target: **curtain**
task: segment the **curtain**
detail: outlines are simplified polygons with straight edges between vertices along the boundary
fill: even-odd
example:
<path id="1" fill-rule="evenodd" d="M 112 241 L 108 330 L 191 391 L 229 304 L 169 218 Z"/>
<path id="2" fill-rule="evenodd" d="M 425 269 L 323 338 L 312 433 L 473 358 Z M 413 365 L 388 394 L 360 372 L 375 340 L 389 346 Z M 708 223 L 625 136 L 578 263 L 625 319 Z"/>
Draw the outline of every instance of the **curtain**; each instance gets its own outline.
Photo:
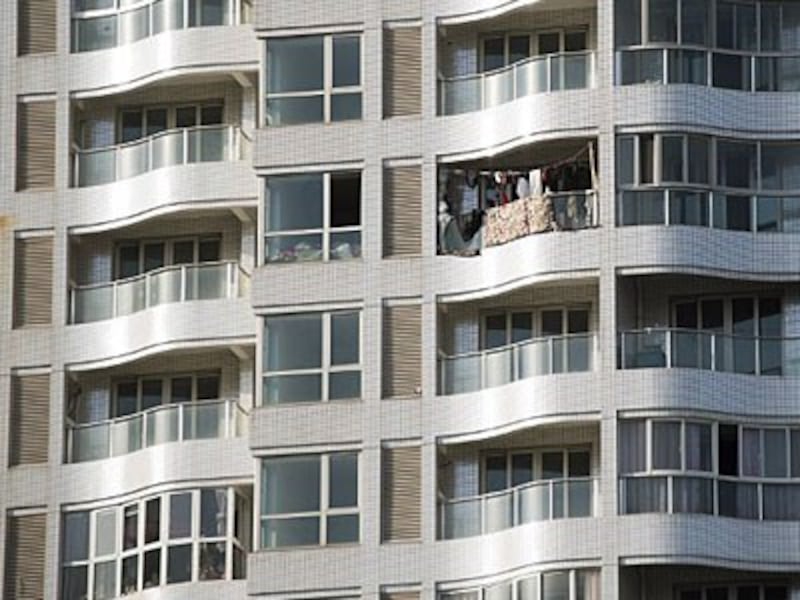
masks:
<path id="1" fill-rule="evenodd" d="M 630 419 L 620 421 L 619 426 L 618 454 L 619 468 L 620 474 L 643 472 L 646 468 L 646 450 L 645 421 L 640 419 Z"/>

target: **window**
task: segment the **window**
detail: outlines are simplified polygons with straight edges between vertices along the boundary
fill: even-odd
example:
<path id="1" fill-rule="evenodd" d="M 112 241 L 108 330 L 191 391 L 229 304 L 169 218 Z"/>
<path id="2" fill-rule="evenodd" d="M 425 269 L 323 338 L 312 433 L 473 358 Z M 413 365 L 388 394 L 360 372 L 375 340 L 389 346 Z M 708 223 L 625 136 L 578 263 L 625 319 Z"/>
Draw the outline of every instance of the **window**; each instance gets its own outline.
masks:
<path id="1" fill-rule="evenodd" d="M 533 450 L 522 449 L 505 452 L 492 452 L 483 457 L 483 474 L 481 493 L 491 493 L 532 482 L 555 479 L 586 478 L 591 477 L 591 451 L 583 448 L 569 448 L 571 449 Z"/>
<path id="2" fill-rule="evenodd" d="M 362 83 L 361 34 L 354 33 L 267 39 L 266 45 L 266 124 L 273 126 L 362 119 Z"/>
<path id="3" fill-rule="evenodd" d="M 216 373 L 201 373 L 164 377 L 143 377 L 136 379 L 117 382 L 114 386 L 114 392 L 110 418 L 115 418 L 133 414 L 165 404 L 219 399 L 220 393 L 220 375 Z"/>
<path id="4" fill-rule="evenodd" d="M 789 600 L 789 590 L 787 586 L 773 583 L 769 584 L 751 583 L 730 585 L 724 584 L 716 584 L 707 587 L 695 586 L 680 586 L 678 600 Z"/>
<path id="5" fill-rule="evenodd" d="M 63 569 L 62 600 L 108 599 L 135 593 L 143 589 L 183 582 L 239 578 L 244 576 L 242 563 L 233 571 L 226 568 L 226 556 L 229 551 L 242 556 L 250 549 L 249 529 L 230 527 L 231 520 L 247 523 L 250 503 L 248 491 L 235 488 L 204 488 L 196 490 L 183 490 L 146 498 L 120 506 L 65 513 L 63 523 Z"/>
<path id="6" fill-rule="evenodd" d="M 291 546 L 326 545 L 358 542 L 360 537 L 358 455 L 354 452 L 338 452 L 329 454 L 288 456 L 262 459 L 261 548 L 275 548 Z"/>
<path id="7" fill-rule="evenodd" d="M 576 600 L 600 600 L 600 573 L 598 569 L 584 568 L 576 569 L 527 573 L 518 577 L 487 585 L 480 585 L 467 588 L 448 588 L 437 593 L 438 600 L 509 600 L 513 597 L 519 600 Z"/>
<path id="8" fill-rule="evenodd" d="M 566 52 L 580 52 L 587 49 L 588 28 L 578 28 L 574 29 L 541 31 L 531 34 L 512 33 L 501 35 L 494 35 L 483 39 L 481 47 L 481 68 L 483 72 L 492 71 L 524 60 L 533 55 L 539 55 L 556 54 Z"/>
<path id="9" fill-rule="evenodd" d="M 361 172 L 342 172 L 269 176 L 266 181 L 265 262 L 285 262 L 352 259 L 361 257 Z"/>
<path id="10" fill-rule="evenodd" d="M 116 280 L 131 277 L 170 265 L 191 264 L 196 264 L 204 262 L 218 262 L 221 258 L 221 239 L 218 235 L 213 237 L 167 239 L 169 240 L 149 240 L 126 242 L 122 242 L 117 245 L 115 253 L 115 270 Z"/>
<path id="11" fill-rule="evenodd" d="M 264 404 L 280 404 L 298 402 L 330 401 L 361 398 L 360 311 L 339 311 L 327 313 L 306 313 L 265 318 L 264 376 L 263 399 Z"/>
<path id="12" fill-rule="evenodd" d="M 168 129 L 185 128 L 200 126 L 222 125 L 224 115 L 224 108 L 222 102 L 212 102 L 199 105 L 162 106 L 139 108 L 125 108 L 120 111 L 117 139 L 117 143 L 124 143 L 133 141 L 146 136 L 151 136 Z"/>

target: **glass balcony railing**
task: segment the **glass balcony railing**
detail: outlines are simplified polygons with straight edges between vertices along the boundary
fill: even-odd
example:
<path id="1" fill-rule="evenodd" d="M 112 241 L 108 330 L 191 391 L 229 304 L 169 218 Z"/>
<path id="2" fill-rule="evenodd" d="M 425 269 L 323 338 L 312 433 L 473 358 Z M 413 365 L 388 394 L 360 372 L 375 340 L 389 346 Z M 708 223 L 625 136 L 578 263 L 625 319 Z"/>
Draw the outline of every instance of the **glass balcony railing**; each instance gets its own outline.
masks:
<path id="1" fill-rule="evenodd" d="M 197 27 L 220 26 L 249 23 L 252 12 L 252 0 L 74 0 L 72 19 L 72 52 L 79 52 L 106 49 L 124 45 L 168 31 Z"/>
<path id="2" fill-rule="evenodd" d="M 103 459 L 120 456 L 165 443 L 205 439 L 231 438 L 245 435 L 247 426 L 247 412 L 234 400 L 209 400 L 189 403 L 179 403 L 155 407 L 132 415 L 98 422 L 81 424 L 69 423 L 67 430 L 67 462 L 72 463 Z"/>
<path id="3" fill-rule="evenodd" d="M 104 184 L 133 177 L 161 168 L 195 163 L 243 160 L 249 156 L 250 139 L 239 127 L 231 125 L 210 125 L 164 131 L 129 143 L 99 148 L 85 149 L 75 149 L 73 153 L 73 181 L 75 186 L 82 187 Z"/>
<path id="4" fill-rule="evenodd" d="M 532 339 L 494 349 L 453 356 L 444 356 L 439 358 L 439 394 L 444 395 L 464 393 L 503 385 L 533 376 L 592 370 L 595 351 L 595 337 L 593 333 L 580 333 Z"/>
<path id="5" fill-rule="evenodd" d="M 72 288 L 70 324 L 85 323 L 124 316 L 163 304 L 201 300 L 235 298 L 243 294 L 249 284 L 249 276 L 238 263 L 231 261 L 173 265 L 128 278 L 102 283 Z"/>
<path id="6" fill-rule="evenodd" d="M 671 514 L 685 513 L 704 514 L 742 519 L 780 521 L 800 521 L 800 483 L 776 479 L 745 479 L 721 476 L 717 477 L 709 473 L 705 475 L 642 475 L 621 477 L 619 483 L 620 514 L 660 513 Z"/>
<path id="7" fill-rule="evenodd" d="M 464 498 L 450 499 L 440 502 L 440 539 L 453 539 L 486 534 L 533 522 L 567 518 L 588 517 L 596 515 L 595 503 L 597 478 L 585 477 L 536 481 L 497 492 Z"/>
<path id="8" fill-rule="evenodd" d="M 588 88 L 594 86 L 594 53 L 590 51 L 579 51 L 533 57 L 496 70 L 449 78 L 439 79 L 440 115 L 452 115 L 488 109 L 520 98 L 539 93 Z"/>
<path id="9" fill-rule="evenodd" d="M 757 337 L 732 335 L 692 329 L 645 329 L 641 330 L 621 332 L 618 339 L 618 368 L 623 369 L 652 368 L 690 368 L 735 373 L 770 376 L 800 376 L 800 338 Z"/>
<path id="10" fill-rule="evenodd" d="M 753 195 L 740 191 L 721 191 L 698 188 L 669 187 L 628 190 L 622 190 L 618 196 L 618 223 L 622 226 L 649 225 L 681 225 L 750 232 L 800 233 L 800 198 L 796 195 Z"/>

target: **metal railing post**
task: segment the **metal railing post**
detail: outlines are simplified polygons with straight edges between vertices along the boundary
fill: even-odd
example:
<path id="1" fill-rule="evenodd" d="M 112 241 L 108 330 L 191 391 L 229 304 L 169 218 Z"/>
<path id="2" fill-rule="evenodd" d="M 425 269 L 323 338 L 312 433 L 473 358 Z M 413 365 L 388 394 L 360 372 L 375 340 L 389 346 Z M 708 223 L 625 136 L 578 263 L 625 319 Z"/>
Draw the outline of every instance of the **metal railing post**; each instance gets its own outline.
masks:
<path id="1" fill-rule="evenodd" d="M 115 318 L 118 314 L 118 285 L 115 280 L 112 284 L 112 318 Z"/>
<path id="2" fill-rule="evenodd" d="M 671 368 L 672 366 L 672 330 L 667 329 L 665 332 L 665 342 L 666 364 L 666 368 Z"/>
<path id="3" fill-rule="evenodd" d="M 180 270 L 180 301 L 185 303 L 187 296 L 187 270 L 186 265 L 181 265 Z"/>

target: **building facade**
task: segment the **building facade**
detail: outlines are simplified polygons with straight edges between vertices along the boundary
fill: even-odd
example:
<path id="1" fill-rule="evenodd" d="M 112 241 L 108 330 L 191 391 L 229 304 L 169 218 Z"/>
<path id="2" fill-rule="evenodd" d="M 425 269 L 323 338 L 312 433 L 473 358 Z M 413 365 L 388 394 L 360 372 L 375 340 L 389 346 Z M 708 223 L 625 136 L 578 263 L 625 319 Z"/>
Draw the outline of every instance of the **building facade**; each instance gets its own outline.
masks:
<path id="1" fill-rule="evenodd" d="M 788 0 L 7 0 L 0 9 L 2 35 L 0 246 L 0 562 L 4 599 L 213 598 L 439 600 L 784 600 L 800 598 L 800 167 L 800 4 Z"/>

